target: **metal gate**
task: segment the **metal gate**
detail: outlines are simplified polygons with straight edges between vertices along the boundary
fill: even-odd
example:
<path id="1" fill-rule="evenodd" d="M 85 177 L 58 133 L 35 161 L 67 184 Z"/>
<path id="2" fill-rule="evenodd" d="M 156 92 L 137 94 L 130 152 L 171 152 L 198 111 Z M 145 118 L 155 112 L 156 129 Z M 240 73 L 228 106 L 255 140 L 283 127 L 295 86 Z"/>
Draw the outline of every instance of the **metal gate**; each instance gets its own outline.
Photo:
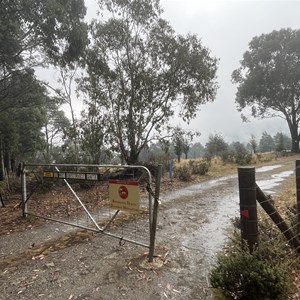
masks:
<path id="1" fill-rule="evenodd" d="M 89 165 L 79 164 L 30 164 L 24 163 L 21 170 L 22 186 L 22 204 L 23 216 L 32 216 L 104 234 L 119 239 L 120 243 L 125 241 L 149 248 L 149 261 L 153 261 L 160 180 L 161 176 L 161 166 L 158 166 L 155 193 L 151 190 L 152 178 L 150 171 L 144 166 Z"/>

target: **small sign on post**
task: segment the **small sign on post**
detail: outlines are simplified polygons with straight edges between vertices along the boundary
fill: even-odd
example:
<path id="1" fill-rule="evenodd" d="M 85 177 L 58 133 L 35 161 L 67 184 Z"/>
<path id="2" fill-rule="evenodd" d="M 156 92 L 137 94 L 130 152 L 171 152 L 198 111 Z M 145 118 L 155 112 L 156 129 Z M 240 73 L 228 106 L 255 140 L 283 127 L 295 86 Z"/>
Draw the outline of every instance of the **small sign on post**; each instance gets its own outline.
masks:
<path id="1" fill-rule="evenodd" d="M 139 182 L 135 181 L 109 180 L 109 192 L 110 206 L 115 209 L 128 211 L 133 212 L 138 212 L 139 210 L 140 203 Z"/>

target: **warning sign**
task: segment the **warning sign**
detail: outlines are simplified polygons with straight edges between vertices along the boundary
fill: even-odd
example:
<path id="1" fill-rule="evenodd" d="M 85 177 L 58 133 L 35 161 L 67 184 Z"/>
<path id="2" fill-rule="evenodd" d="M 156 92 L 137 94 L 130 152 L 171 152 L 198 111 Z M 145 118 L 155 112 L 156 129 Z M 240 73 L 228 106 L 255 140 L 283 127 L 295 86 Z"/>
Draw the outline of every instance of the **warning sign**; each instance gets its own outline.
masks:
<path id="1" fill-rule="evenodd" d="M 131 181 L 113 180 L 109 180 L 109 195 L 110 203 L 111 207 L 120 210 L 124 210 L 134 212 L 138 212 L 140 203 L 139 184 L 137 181 Z"/>

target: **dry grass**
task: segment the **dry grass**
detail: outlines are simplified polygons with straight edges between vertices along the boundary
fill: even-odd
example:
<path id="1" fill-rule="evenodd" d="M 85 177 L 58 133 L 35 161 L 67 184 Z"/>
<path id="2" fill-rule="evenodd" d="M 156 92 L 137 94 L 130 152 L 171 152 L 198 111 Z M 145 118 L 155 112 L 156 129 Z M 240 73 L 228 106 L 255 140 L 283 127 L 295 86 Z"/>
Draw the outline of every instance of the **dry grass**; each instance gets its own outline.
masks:
<path id="1" fill-rule="evenodd" d="M 296 204 L 297 200 L 296 195 L 296 183 L 295 176 L 290 176 L 282 185 L 281 190 L 277 195 L 275 201 L 275 203 L 276 207 L 285 220 L 286 217 L 286 212 L 288 207 L 291 207 Z M 300 262 L 299 258 L 295 260 L 294 259 L 293 268 L 292 266 L 291 277 L 293 278 L 293 282 L 295 289 L 295 293 L 289 298 L 292 299 L 300 299 Z"/>
<path id="2" fill-rule="evenodd" d="M 211 165 L 208 172 L 205 176 L 199 176 L 203 178 L 197 178 L 202 181 L 211 178 L 215 178 L 232 174 L 237 172 L 238 165 L 234 163 L 224 163 L 220 157 L 215 157 L 211 159 Z M 260 153 L 252 155 L 252 160 L 250 164 L 251 166 L 258 167 L 271 163 L 283 162 L 289 160 L 291 160 L 294 155 L 292 154 L 268 152 L 269 153 Z M 177 160 L 174 164 L 174 168 L 183 166 L 188 164 L 190 160 L 186 159 L 179 162 L 178 164 Z M 204 161 L 204 158 L 200 158 L 195 161 Z"/>

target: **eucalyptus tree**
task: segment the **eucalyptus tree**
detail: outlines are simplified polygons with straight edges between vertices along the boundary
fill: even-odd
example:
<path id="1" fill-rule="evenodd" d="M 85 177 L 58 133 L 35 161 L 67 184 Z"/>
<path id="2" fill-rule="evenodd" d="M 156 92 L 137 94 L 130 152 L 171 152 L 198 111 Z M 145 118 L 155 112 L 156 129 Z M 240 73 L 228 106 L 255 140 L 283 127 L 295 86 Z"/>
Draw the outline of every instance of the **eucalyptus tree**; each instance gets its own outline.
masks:
<path id="1" fill-rule="evenodd" d="M 66 116 L 64 111 L 60 107 L 61 103 L 61 99 L 53 97 L 47 97 L 47 100 L 45 104 L 46 109 L 45 110 L 45 114 L 43 126 L 44 137 L 45 143 L 44 150 L 42 151 L 44 159 L 47 163 L 53 162 L 57 159 L 55 150 L 62 145 L 62 141 L 66 140 L 66 138 L 69 134 L 71 126 L 69 119 Z"/>
<path id="2" fill-rule="evenodd" d="M 195 159 L 196 158 L 198 158 L 204 156 L 205 152 L 205 148 L 203 146 L 200 142 L 195 142 L 197 143 L 192 144 L 189 151 L 190 152 L 190 156 Z"/>
<path id="3" fill-rule="evenodd" d="M 81 147 L 85 154 L 87 158 L 87 162 L 95 164 L 100 164 L 103 157 L 111 155 L 109 149 L 108 151 L 110 141 L 109 140 L 109 128 L 107 123 L 108 119 L 106 115 L 97 107 L 97 102 L 95 102 L 93 106 L 90 102 L 90 104 L 86 111 L 82 111 L 82 116 L 80 124 L 80 133 Z"/>
<path id="4" fill-rule="evenodd" d="M 1 122 L 0 143 L 0 157 L 8 157 L 11 153 L 12 146 L 19 138 L 24 141 L 17 147 L 13 147 L 15 155 L 20 157 L 21 154 L 27 155 L 31 145 L 24 146 L 28 142 L 32 142 L 31 133 L 36 130 L 35 137 L 39 136 L 44 123 L 40 121 L 45 117 L 46 90 L 41 86 L 34 73 L 34 67 L 45 67 L 51 64 L 55 66 L 66 66 L 72 64 L 80 58 L 88 42 L 87 33 L 87 26 L 84 21 L 86 10 L 83 0 L 2 0 L 0 7 L 0 118 Z M 24 132 L 25 124 L 31 124 L 28 129 L 28 133 Z M 32 119 L 25 122 L 31 115 Z M 12 127 L 17 129 L 12 131 Z M 18 136 L 18 132 L 23 135 Z"/>
<path id="5" fill-rule="evenodd" d="M 2 0 L 0 8 L 0 112 L 18 104 L 19 100 L 16 94 L 13 100 L 9 91 L 16 81 L 29 73 L 32 74 L 33 68 L 38 66 L 44 67 L 50 64 L 65 66 L 77 60 L 82 54 L 88 42 L 87 33 L 87 26 L 84 22 L 84 18 L 86 11 L 84 4 L 84 0 L 67 0 L 63 1 L 57 0 Z"/>
<path id="6" fill-rule="evenodd" d="M 208 155 L 210 157 L 221 155 L 223 152 L 228 150 L 229 146 L 227 142 L 225 141 L 224 137 L 220 134 L 210 134 L 207 142 L 205 146 L 206 150 L 206 155 Z"/>
<path id="7" fill-rule="evenodd" d="M 16 69 L 22 69 L 24 65 L 31 67 L 44 63 L 59 63 L 64 65 L 77 60 L 84 50 L 88 41 L 86 27 L 84 20 L 86 9 L 84 5 L 84 0 L 13 0 L 2 0 L 0 8 L 0 52 L 1 76 L 7 76 Z"/>
<path id="8" fill-rule="evenodd" d="M 254 154 L 256 153 L 258 146 L 258 144 L 256 138 L 252 133 L 249 141 L 249 145 Z"/>
<path id="9" fill-rule="evenodd" d="M 299 145 L 300 135 L 299 131 L 300 111 L 300 30 L 293 30 L 288 28 L 254 37 L 249 44 L 249 50 L 245 52 L 239 68 L 232 73 L 233 82 L 238 83 L 238 88 L 236 96 L 236 101 L 240 111 L 246 108 L 251 108 L 252 117 L 267 118 L 279 116 L 285 119 L 289 128 L 292 141 L 292 151 L 299 152 Z"/>
<path id="10" fill-rule="evenodd" d="M 43 139 L 43 134 L 41 130 L 43 126 L 46 113 L 45 106 L 47 99 L 45 89 L 31 76 L 23 76 L 18 79 L 24 79 L 16 81 L 9 91 L 10 95 L 18 95 L 18 103 L 14 106 L 6 109 L 1 112 L 0 123 L 0 178 L 2 179 L 5 177 L 4 168 L 9 172 L 13 167 L 13 162 L 22 160 L 23 159 L 30 159 L 34 158 L 34 154 L 42 149 Z"/>
<path id="11" fill-rule="evenodd" d="M 180 162 L 180 160 L 183 153 L 185 155 L 185 159 L 187 159 L 189 150 L 194 137 L 196 136 L 200 136 L 200 133 L 186 130 L 184 130 L 180 127 L 178 126 L 174 128 L 172 136 L 172 140 L 174 149 L 174 153 L 176 154 L 178 162 Z"/>
<path id="12" fill-rule="evenodd" d="M 207 48 L 203 46 L 199 38 L 195 34 L 177 35 L 168 22 L 161 17 L 162 11 L 157 0 L 113 0 L 111 1 L 100 1 L 106 10 L 107 19 L 103 21 L 94 21 L 90 27 L 91 43 L 87 57 L 87 74 L 82 83 L 83 89 L 91 99 L 98 101 L 101 110 L 110 116 L 110 125 L 116 146 L 128 164 L 135 164 L 138 160 L 139 154 L 151 139 L 162 137 L 167 124 L 175 114 L 175 110 L 179 108 L 179 115 L 184 121 L 188 121 L 195 117 L 199 105 L 214 100 L 217 86 L 216 81 L 217 60 L 213 57 Z"/>
<path id="13" fill-rule="evenodd" d="M 265 131 L 262 134 L 262 135 L 259 142 L 259 151 L 262 152 L 270 152 L 275 150 L 275 147 L 273 137 Z"/>
<path id="14" fill-rule="evenodd" d="M 61 85 L 61 89 L 54 89 L 57 95 L 61 100 L 61 102 L 67 105 L 69 109 L 71 116 L 71 122 L 68 133 L 69 137 L 74 145 L 74 158 L 76 163 L 79 163 L 79 151 L 80 147 L 79 136 L 79 122 L 76 116 L 75 111 L 76 104 L 75 101 L 75 92 L 77 89 L 78 75 L 79 63 L 74 63 L 70 66 L 60 67 L 58 81 Z"/>
<path id="15" fill-rule="evenodd" d="M 285 134 L 284 134 L 281 132 L 277 132 L 275 136 L 274 134 L 273 140 L 274 142 L 274 146 L 276 151 L 280 151 L 291 150 L 291 138 Z"/>

